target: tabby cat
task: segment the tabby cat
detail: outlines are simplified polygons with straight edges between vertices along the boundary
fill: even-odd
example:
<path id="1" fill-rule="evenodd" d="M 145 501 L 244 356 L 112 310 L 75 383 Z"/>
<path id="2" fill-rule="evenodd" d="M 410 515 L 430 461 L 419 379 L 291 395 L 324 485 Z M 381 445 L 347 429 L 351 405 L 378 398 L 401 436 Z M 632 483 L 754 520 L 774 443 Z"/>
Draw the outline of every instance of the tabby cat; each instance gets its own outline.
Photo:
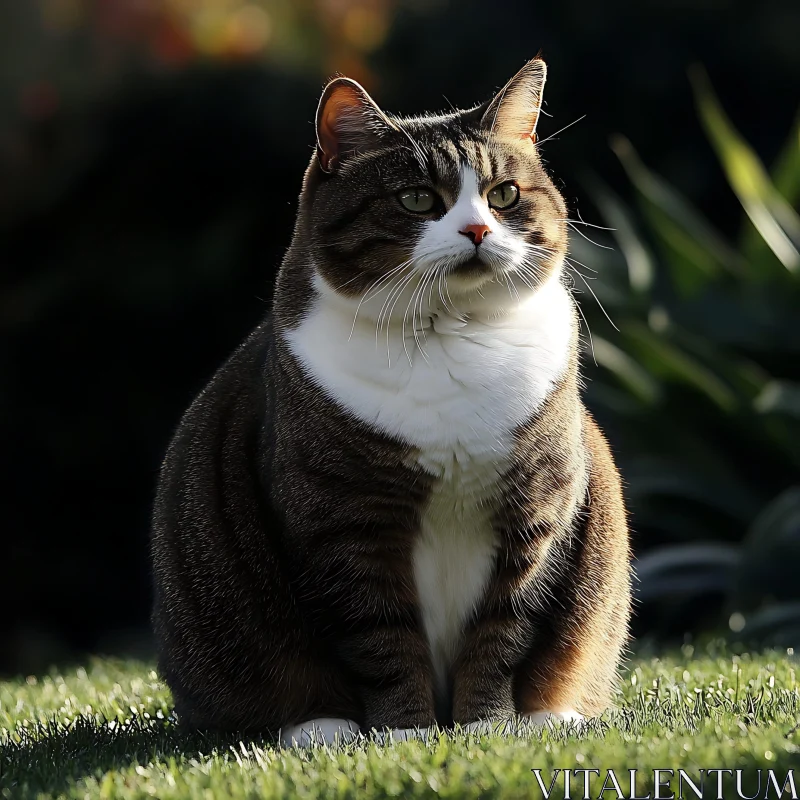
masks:
<path id="1" fill-rule="evenodd" d="M 153 620 L 160 651 L 160 670 L 173 692 L 179 720 L 190 727 L 268 733 L 292 744 L 351 731 L 407 731 L 513 717 L 577 719 L 602 712 L 612 700 L 630 614 L 630 553 L 620 480 L 604 437 L 579 398 L 577 311 L 564 275 L 567 234 L 565 203 L 542 165 L 535 135 L 546 74 L 544 61 L 534 58 L 489 102 L 468 110 L 403 119 L 383 112 L 357 82 L 338 76 L 325 87 L 316 116 L 317 148 L 304 177 L 294 235 L 278 276 L 272 309 L 190 405 L 170 445 L 162 468 L 154 514 L 152 544 L 155 590 Z"/>

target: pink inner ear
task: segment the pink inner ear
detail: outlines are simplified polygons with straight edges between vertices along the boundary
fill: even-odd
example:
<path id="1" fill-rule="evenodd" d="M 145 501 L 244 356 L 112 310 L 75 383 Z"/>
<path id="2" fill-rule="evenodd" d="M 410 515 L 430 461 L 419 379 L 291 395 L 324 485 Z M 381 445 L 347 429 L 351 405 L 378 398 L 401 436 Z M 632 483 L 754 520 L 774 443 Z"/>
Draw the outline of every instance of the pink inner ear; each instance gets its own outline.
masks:
<path id="1" fill-rule="evenodd" d="M 516 137 L 522 140 L 529 139 L 533 142 L 537 141 L 536 140 L 536 133 L 532 131 L 527 127 L 519 131 L 516 135 Z"/>
<path id="2" fill-rule="evenodd" d="M 342 121 L 345 116 L 354 114 L 357 107 L 361 105 L 361 100 L 356 91 L 348 86 L 338 86 L 327 99 L 324 106 L 319 120 L 318 137 L 320 151 L 320 160 L 324 169 L 328 169 L 331 161 L 340 154 L 341 146 Z"/>
<path id="3" fill-rule="evenodd" d="M 537 120 L 538 112 L 532 109 L 528 103 L 523 103 L 518 96 L 507 97 L 506 103 L 501 106 L 498 113 L 496 123 L 497 128 L 508 136 L 522 140 L 530 139 L 532 143 L 536 141 L 535 127 Z"/>

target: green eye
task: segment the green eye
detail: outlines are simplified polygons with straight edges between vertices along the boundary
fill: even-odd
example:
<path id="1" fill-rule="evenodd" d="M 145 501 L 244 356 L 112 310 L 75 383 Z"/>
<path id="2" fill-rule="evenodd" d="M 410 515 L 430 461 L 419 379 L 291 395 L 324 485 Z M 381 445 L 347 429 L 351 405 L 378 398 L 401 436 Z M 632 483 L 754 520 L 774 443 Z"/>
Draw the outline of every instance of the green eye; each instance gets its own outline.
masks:
<path id="1" fill-rule="evenodd" d="M 509 181 L 495 187 L 488 192 L 487 199 L 489 206 L 495 209 L 504 210 L 513 206 L 519 198 L 519 189 L 515 182 Z"/>
<path id="2" fill-rule="evenodd" d="M 427 189 L 416 187 L 402 190 L 398 194 L 398 198 L 403 207 L 410 211 L 417 213 L 429 213 L 434 207 L 438 198 L 435 193 Z"/>

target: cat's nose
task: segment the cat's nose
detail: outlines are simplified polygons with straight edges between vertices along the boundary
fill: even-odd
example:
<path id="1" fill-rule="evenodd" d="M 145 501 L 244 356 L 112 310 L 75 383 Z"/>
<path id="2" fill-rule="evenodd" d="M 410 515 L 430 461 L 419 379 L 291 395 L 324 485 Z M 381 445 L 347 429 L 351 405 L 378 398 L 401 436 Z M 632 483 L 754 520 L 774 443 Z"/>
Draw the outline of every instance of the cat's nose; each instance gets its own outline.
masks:
<path id="1" fill-rule="evenodd" d="M 487 235 L 491 232 L 489 227 L 487 225 L 479 224 L 470 224 L 465 226 L 465 228 L 458 232 L 462 235 L 468 236 L 475 245 L 481 244 Z"/>

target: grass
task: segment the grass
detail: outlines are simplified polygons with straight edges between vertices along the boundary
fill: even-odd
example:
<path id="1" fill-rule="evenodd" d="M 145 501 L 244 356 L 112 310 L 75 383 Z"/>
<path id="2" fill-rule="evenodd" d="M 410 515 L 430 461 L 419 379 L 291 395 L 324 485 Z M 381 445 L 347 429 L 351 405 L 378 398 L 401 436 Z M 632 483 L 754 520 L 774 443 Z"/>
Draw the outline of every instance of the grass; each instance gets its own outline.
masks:
<path id="1" fill-rule="evenodd" d="M 522 728 L 513 736 L 440 733 L 423 742 L 379 744 L 367 740 L 351 745 L 302 751 L 280 750 L 267 741 L 184 734 L 170 719 L 170 694 L 149 664 L 96 659 L 85 668 L 0 683 L 0 798 L 171 798 L 370 797 L 543 797 L 531 769 L 540 768 L 543 782 L 548 785 L 555 769 L 600 769 L 601 777 L 591 777 L 591 797 L 598 797 L 608 770 L 613 769 L 628 797 L 628 769 L 640 768 L 636 789 L 641 796 L 653 789 L 653 768 L 683 769 L 697 781 L 700 768 L 744 769 L 744 790 L 755 785 L 758 770 L 774 770 L 781 784 L 789 769 L 800 767 L 800 690 L 797 659 L 785 651 L 735 655 L 721 643 L 711 643 L 700 652 L 688 645 L 674 655 L 636 658 L 626 669 L 619 708 L 580 732 L 556 725 L 542 730 Z M 572 798 L 583 794 L 583 772 L 572 780 Z M 724 785 L 724 797 L 737 797 L 732 777 Z M 562 772 L 552 797 L 564 797 Z M 716 796 L 716 777 L 707 784 L 707 796 Z M 602 798 L 619 796 L 609 788 Z M 677 782 L 670 785 L 677 797 Z"/>

